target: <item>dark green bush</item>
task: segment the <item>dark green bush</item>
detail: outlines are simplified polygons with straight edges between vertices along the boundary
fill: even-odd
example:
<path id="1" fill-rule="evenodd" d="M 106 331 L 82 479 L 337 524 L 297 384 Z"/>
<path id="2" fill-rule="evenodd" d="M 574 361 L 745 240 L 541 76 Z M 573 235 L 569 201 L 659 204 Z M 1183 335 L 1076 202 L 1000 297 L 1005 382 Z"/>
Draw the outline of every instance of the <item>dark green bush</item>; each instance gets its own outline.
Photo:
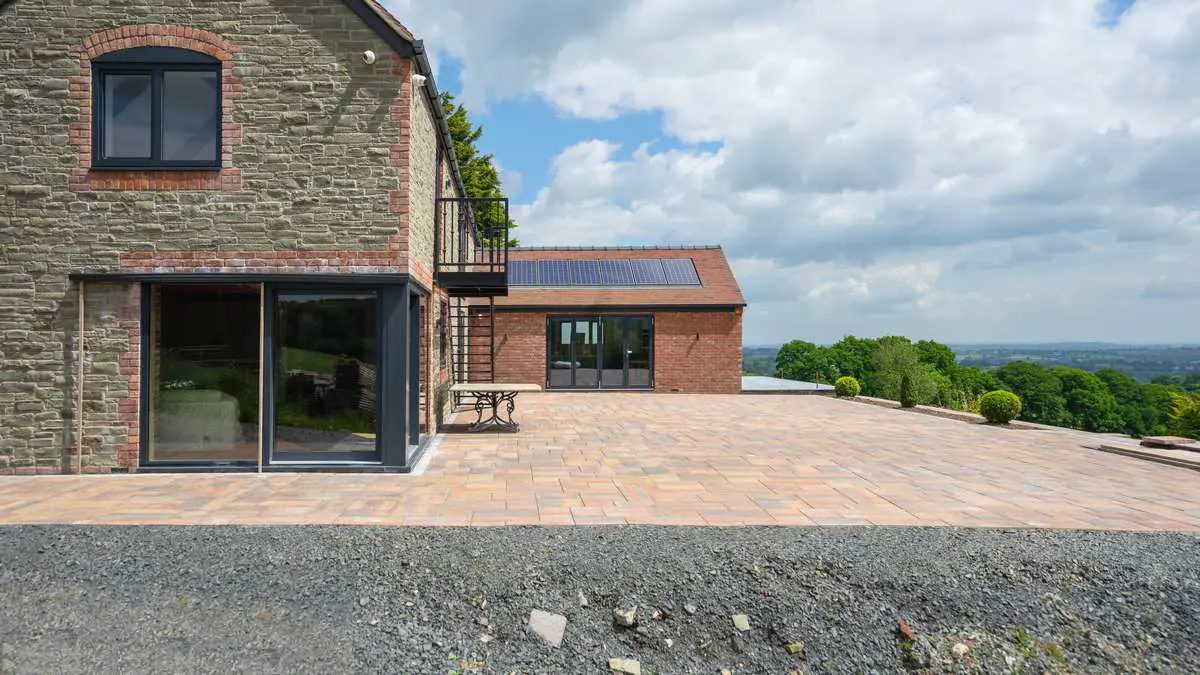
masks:
<path id="1" fill-rule="evenodd" d="M 917 406 L 917 400 L 916 383 L 912 373 L 906 370 L 901 376 L 899 398 L 901 407 L 906 408 L 911 408 Z"/>
<path id="2" fill-rule="evenodd" d="M 999 424 L 1009 422 L 1019 416 L 1021 411 L 1021 400 L 1017 395 L 1011 392 L 1000 390 L 984 393 L 979 402 L 980 412 L 989 423 Z"/>
<path id="3" fill-rule="evenodd" d="M 854 377 L 845 376 L 837 379 L 834 386 L 835 394 L 839 397 L 845 397 L 852 398 L 858 396 L 861 391 L 861 387 L 859 383 Z"/>

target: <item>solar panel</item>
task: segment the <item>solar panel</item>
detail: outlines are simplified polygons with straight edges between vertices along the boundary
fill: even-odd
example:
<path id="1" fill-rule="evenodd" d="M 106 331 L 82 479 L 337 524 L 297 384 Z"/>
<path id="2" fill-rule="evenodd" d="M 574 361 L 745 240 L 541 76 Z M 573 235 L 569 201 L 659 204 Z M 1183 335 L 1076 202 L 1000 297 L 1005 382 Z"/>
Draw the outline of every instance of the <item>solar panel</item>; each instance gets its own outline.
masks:
<path id="1" fill-rule="evenodd" d="M 628 260 L 600 260 L 599 263 L 601 279 L 601 285 L 608 286 L 625 286 L 632 285 L 632 271 Z"/>
<path id="2" fill-rule="evenodd" d="M 508 264 L 508 274 L 509 284 L 514 286 L 589 287 L 669 286 L 701 285 L 693 260 L 689 258 L 676 258 L 660 259 L 649 259 L 532 260 L 511 260 Z"/>
<path id="3" fill-rule="evenodd" d="M 525 260 L 510 260 L 507 268 L 509 284 L 517 286 L 533 286 L 537 285 L 537 261 Z"/>
<path id="4" fill-rule="evenodd" d="M 572 271 L 572 278 L 577 285 L 588 286 L 597 286 L 601 285 L 600 261 L 596 260 L 570 260 Z"/>
<path id="5" fill-rule="evenodd" d="M 633 284 L 644 286 L 666 285 L 666 280 L 661 260 L 659 259 L 636 259 L 630 261 L 632 272 Z"/>
<path id="6" fill-rule="evenodd" d="M 661 260 L 666 279 L 667 285 L 699 285 L 700 281 L 692 258 L 669 258 Z"/>
<path id="7" fill-rule="evenodd" d="M 562 260 L 541 260 L 539 263 L 539 285 L 548 286 L 563 286 L 572 285 L 568 276 L 570 271 L 567 265 L 568 261 Z"/>

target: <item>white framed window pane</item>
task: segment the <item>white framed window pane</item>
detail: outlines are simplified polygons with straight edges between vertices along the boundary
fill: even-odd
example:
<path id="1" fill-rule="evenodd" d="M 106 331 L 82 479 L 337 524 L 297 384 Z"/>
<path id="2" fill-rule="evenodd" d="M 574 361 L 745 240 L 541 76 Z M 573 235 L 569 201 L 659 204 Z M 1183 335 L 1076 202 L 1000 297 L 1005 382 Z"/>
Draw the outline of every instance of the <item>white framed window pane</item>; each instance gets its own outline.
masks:
<path id="1" fill-rule="evenodd" d="M 172 161 L 215 161 L 217 150 L 217 131 L 219 124 L 218 95 L 218 75 L 211 71 L 164 71 L 163 79 L 162 159 Z"/>
<path id="2" fill-rule="evenodd" d="M 150 158 L 152 142 L 152 112 L 151 79 L 149 75 L 131 74 L 109 74 L 104 77 L 104 156 L 110 158 Z"/>

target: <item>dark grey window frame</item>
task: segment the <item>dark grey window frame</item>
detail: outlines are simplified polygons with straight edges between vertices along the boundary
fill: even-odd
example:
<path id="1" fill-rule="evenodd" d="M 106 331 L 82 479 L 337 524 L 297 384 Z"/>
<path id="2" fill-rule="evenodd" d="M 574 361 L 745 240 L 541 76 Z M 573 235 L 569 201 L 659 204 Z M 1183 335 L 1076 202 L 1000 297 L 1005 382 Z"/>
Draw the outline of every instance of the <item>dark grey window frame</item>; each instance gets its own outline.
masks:
<path id="1" fill-rule="evenodd" d="M 204 54 L 181 48 L 169 47 L 142 47 L 110 52 L 93 60 L 92 75 L 92 169 L 140 170 L 220 170 L 222 161 L 223 92 L 222 65 L 219 60 Z M 164 73 L 169 71 L 212 72 L 216 78 L 216 107 L 213 132 L 215 140 L 214 160 L 195 161 L 162 160 L 163 99 Z M 151 158 L 108 158 L 104 156 L 105 108 L 105 77 L 111 75 L 148 75 L 151 81 Z"/>
<path id="2" fill-rule="evenodd" d="M 260 430 L 260 442 L 265 453 L 263 463 L 271 465 L 341 463 L 382 464 L 382 389 L 385 373 L 383 368 L 384 340 L 384 310 L 380 289 L 372 287 L 308 287 L 301 285 L 272 285 L 265 289 L 267 293 L 264 337 L 266 377 L 263 391 L 266 428 Z M 278 451 L 275 446 L 277 421 L 275 414 L 278 395 L 276 389 L 283 375 L 279 370 L 280 346 L 278 339 L 281 300 L 294 294 L 339 296 L 346 295 L 361 295 L 373 297 L 375 308 L 375 367 L 380 376 L 376 378 L 375 393 L 375 442 L 373 450 L 365 452 L 326 452 Z"/>
<path id="3" fill-rule="evenodd" d="M 546 319 L 546 333 L 545 386 L 547 390 L 566 391 L 652 391 L 655 387 L 655 317 L 654 313 L 603 313 L 601 314 L 549 314 Z M 551 373 L 552 351 L 555 337 L 554 330 L 555 323 L 561 321 L 595 321 L 601 324 L 600 329 L 603 338 L 603 327 L 602 323 L 604 319 L 621 319 L 624 323 L 623 342 L 629 338 L 629 320 L 645 319 L 650 327 L 649 354 L 649 385 L 640 386 L 603 387 L 600 374 L 604 370 L 603 347 L 603 340 L 597 344 L 597 382 L 595 386 L 575 386 L 575 369 L 572 367 L 571 386 L 551 386 Z M 628 358 L 623 361 L 624 380 L 628 382 Z M 574 360 L 574 346 L 572 345 L 571 359 Z"/>
<path id="4" fill-rule="evenodd" d="M 413 307 L 418 298 L 428 296 L 428 290 L 404 277 L 387 277 L 383 275 L 276 275 L 196 273 L 192 274 L 72 275 L 73 280 L 98 281 L 132 281 L 140 284 L 141 304 L 139 427 L 139 470 L 253 470 L 257 463 L 267 470 L 303 470 L 307 467 L 325 470 L 376 468 L 393 471 L 408 471 L 416 464 L 423 449 L 417 426 L 415 393 L 419 387 L 419 345 L 413 345 Z M 210 284 L 239 283 L 264 283 L 263 365 L 267 370 L 261 405 L 266 426 L 260 429 L 259 462 L 195 460 L 149 460 L 149 443 L 151 323 L 151 286 L 189 283 Z M 281 292 L 298 291 L 313 293 L 373 292 L 377 297 L 377 353 L 379 372 L 384 375 L 377 384 L 377 437 L 378 460 L 339 458 L 326 454 L 307 464 L 303 460 L 272 463 L 275 392 L 273 382 L 275 363 L 275 298 Z"/>

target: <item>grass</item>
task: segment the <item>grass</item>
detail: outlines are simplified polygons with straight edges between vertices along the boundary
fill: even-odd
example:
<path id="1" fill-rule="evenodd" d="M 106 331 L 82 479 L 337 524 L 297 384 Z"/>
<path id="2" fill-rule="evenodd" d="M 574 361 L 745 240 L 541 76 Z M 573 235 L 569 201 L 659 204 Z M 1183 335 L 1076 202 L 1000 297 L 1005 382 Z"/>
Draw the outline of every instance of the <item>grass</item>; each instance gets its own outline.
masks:
<path id="1" fill-rule="evenodd" d="M 326 416 L 316 417 L 306 414 L 299 405 L 292 403 L 280 403 L 276 410 L 276 424 L 280 426 L 296 427 L 329 431 L 338 431 L 350 433 L 375 433 L 375 422 L 373 417 L 360 410 L 354 409 L 340 410 Z"/>
<path id="2" fill-rule="evenodd" d="M 332 373 L 338 361 L 338 356 L 321 352 L 292 347 L 282 347 L 282 364 L 285 371 L 300 370 L 312 372 Z"/>

